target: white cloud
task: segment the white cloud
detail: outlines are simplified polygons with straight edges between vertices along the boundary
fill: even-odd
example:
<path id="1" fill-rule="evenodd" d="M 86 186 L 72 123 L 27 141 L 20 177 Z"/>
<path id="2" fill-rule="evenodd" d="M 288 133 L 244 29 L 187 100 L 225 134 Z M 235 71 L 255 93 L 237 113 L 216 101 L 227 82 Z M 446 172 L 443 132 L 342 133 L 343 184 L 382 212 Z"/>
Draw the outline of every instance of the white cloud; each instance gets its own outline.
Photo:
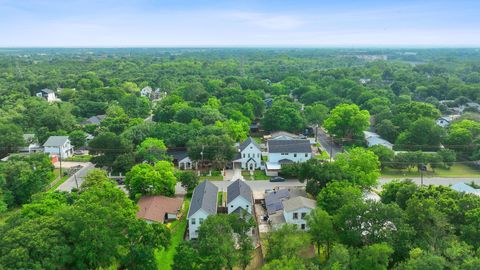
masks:
<path id="1" fill-rule="evenodd" d="M 273 30 L 288 30 L 295 29 L 303 25 L 304 25 L 304 21 L 300 20 L 300 19 L 293 16 L 287 15 L 275 15 L 263 13 L 245 12 L 233 12 L 231 13 L 227 13 L 225 17 L 244 23 L 246 23 L 251 25 Z"/>

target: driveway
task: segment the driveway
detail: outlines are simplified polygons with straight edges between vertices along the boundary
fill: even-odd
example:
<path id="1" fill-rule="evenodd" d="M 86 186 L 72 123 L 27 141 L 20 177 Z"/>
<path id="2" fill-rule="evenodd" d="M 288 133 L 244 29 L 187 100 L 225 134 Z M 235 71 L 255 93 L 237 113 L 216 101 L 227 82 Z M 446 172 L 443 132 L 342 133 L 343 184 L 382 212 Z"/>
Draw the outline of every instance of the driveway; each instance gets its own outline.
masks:
<path id="1" fill-rule="evenodd" d="M 342 147 L 332 142 L 332 138 L 321 128 L 318 128 L 318 132 L 317 137 L 318 135 L 318 141 L 321 145 L 324 150 L 330 155 L 330 153 L 333 159 L 336 155 L 343 152 L 343 147 Z"/>
<path id="2" fill-rule="evenodd" d="M 70 191 L 74 188 L 76 188 L 80 187 L 81 183 L 83 183 L 85 175 L 91 170 L 95 168 L 94 164 L 90 162 L 85 162 L 87 163 L 81 163 L 82 168 L 73 175 L 70 177 L 55 190 L 71 192 Z"/>

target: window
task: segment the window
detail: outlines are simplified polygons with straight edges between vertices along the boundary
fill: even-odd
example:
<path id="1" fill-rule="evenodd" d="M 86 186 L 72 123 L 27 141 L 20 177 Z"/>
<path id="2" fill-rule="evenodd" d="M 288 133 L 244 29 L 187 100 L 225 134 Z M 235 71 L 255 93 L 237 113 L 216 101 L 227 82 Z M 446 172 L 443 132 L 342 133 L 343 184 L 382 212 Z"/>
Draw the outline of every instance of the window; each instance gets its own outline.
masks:
<path id="1" fill-rule="evenodd" d="M 294 212 L 293 215 L 293 219 L 298 219 L 298 213 Z"/>
<path id="2" fill-rule="evenodd" d="M 248 206 L 250 205 L 246 205 L 246 208 L 250 207 Z"/>
<path id="3" fill-rule="evenodd" d="M 233 208 L 235 206 L 232 205 L 229 207 Z"/>
<path id="4" fill-rule="evenodd" d="M 301 213 L 301 219 L 305 220 L 306 214 L 307 213 Z"/>
<path id="5" fill-rule="evenodd" d="M 244 154 L 246 153 L 243 153 L 243 157 L 244 159 L 246 155 Z"/>
<path id="6" fill-rule="evenodd" d="M 204 219 L 202 218 L 199 219 L 199 224 L 202 224 Z"/>
<path id="7" fill-rule="evenodd" d="M 294 157 L 297 157 L 297 154 L 295 152 Z"/>
<path id="8" fill-rule="evenodd" d="M 305 153 L 305 157 L 308 157 L 308 153 Z"/>
<path id="9" fill-rule="evenodd" d="M 258 158 L 260 158 L 260 153 L 257 154 Z"/>
<path id="10" fill-rule="evenodd" d="M 301 229 L 304 230 L 306 229 L 306 225 L 305 224 L 301 224 Z"/>
<path id="11" fill-rule="evenodd" d="M 194 225 L 196 224 L 196 222 L 195 218 L 192 218 L 191 220 L 191 224 Z"/>
<path id="12" fill-rule="evenodd" d="M 250 158 L 250 152 L 248 155 L 248 158 Z"/>
<path id="13" fill-rule="evenodd" d="M 288 153 L 281 153 L 281 155 L 288 155 Z"/>

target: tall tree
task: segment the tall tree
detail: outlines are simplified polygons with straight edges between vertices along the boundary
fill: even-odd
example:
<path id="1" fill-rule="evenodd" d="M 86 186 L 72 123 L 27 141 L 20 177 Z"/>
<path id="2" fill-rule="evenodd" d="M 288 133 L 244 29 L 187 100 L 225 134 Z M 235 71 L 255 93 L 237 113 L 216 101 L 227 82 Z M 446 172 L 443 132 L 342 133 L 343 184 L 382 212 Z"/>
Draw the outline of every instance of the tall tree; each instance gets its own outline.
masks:
<path id="1" fill-rule="evenodd" d="M 159 161 L 153 166 L 145 163 L 136 165 L 126 175 L 126 179 L 125 181 L 126 187 L 129 191 L 131 198 L 137 198 L 142 195 L 158 195 L 173 196 L 175 193 L 176 178 L 174 172 L 174 167 L 172 163 L 167 161 Z"/>
<path id="2" fill-rule="evenodd" d="M 369 112 L 365 110 L 361 110 L 357 105 L 353 104 L 341 104 L 336 107 L 331 111 L 329 116 L 325 121 L 323 126 L 329 133 L 337 138 L 342 139 L 347 139 L 347 140 L 359 137 L 363 137 L 362 132 L 367 129 L 370 124 L 369 120 L 370 116 Z"/>

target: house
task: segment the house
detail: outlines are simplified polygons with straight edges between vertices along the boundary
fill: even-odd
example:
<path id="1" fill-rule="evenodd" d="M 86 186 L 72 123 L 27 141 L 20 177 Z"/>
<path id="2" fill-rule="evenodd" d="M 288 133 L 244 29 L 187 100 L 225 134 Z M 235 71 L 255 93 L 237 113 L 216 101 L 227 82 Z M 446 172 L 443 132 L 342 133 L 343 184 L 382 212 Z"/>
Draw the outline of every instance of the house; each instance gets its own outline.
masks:
<path id="1" fill-rule="evenodd" d="M 217 200 L 218 188 L 213 184 L 207 180 L 201 183 L 195 188 L 193 192 L 189 210 L 187 217 L 188 221 L 189 233 L 189 240 L 193 239 L 198 238 L 198 230 L 200 226 L 206 218 L 210 215 L 215 215 L 217 212 Z"/>
<path id="2" fill-rule="evenodd" d="M 20 151 L 18 152 L 28 153 L 32 153 L 39 152 L 43 151 L 43 149 L 39 144 L 37 139 L 35 136 L 35 134 L 23 134 L 23 138 L 25 142 L 25 146 L 18 149 Z"/>
<path id="3" fill-rule="evenodd" d="M 250 215 L 252 214 L 253 202 L 253 193 L 249 185 L 248 185 L 242 180 L 238 179 L 227 187 L 227 203 L 228 211 L 227 209 L 228 214 L 235 213 L 242 215 L 242 212 L 246 211 Z"/>
<path id="4" fill-rule="evenodd" d="M 364 131 L 364 137 L 367 143 L 368 147 L 371 147 L 375 145 L 381 145 L 386 147 L 390 149 L 393 149 L 393 144 L 382 138 L 381 137 L 379 134 L 372 132 L 368 131 Z"/>
<path id="5" fill-rule="evenodd" d="M 151 222 L 166 223 L 170 221 L 176 220 L 181 211 L 183 203 L 183 199 L 179 198 L 173 198 L 157 195 L 159 196 L 146 196 L 141 198 L 137 203 L 139 210 L 137 213 L 137 217 L 146 220 L 147 222 Z"/>
<path id="6" fill-rule="evenodd" d="M 272 139 L 267 141 L 268 162 L 273 163 L 277 163 L 281 164 L 292 163 L 299 163 L 304 162 L 308 160 L 312 157 L 312 153 L 311 144 L 309 140 L 303 139 L 292 139 L 290 140 Z"/>
<path id="7" fill-rule="evenodd" d="M 304 138 L 300 136 L 295 134 L 283 131 L 276 131 L 278 132 L 274 132 L 269 135 L 265 137 L 265 139 L 269 140 L 289 140 L 302 139 Z"/>
<path id="8" fill-rule="evenodd" d="M 452 189 L 458 192 L 470 194 L 474 194 L 475 195 L 480 196 L 480 189 L 476 189 L 462 182 L 460 182 L 451 186 Z"/>
<path id="9" fill-rule="evenodd" d="M 150 86 L 147 86 L 142 89 L 141 89 L 140 94 L 143 98 L 144 97 L 150 98 L 151 94 L 152 94 L 153 90 Z"/>
<path id="10" fill-rule="evenodd" d="M 295 224 L 302 230 L 308 230 L 307 222 L 306 217 L 316 206 L 316 201 L 302 196 L 297 196 L 299 197 L 292 198 L 283 202 L 283 213 L 286 223 L 291 224 Z"/>
<path id="11" fill-rule="evenodd" d="M 106 115 L 95 115 L 97 116 L 93 116 L 81 122 L 80 125 L 84 126 L 87 125 L 99 125 L 106 117 Z"/>
<path id="12" fill-rule="evenodd" d="M 54 156 L 58 157 L 59 156 L 62 158 L 67 158 L 72 156 L 74 151 L 73 146 L 72 146 L 68 136 L 50 136 L 44 144 L 43 143 L 44 148 L 44 152 L 49 154 L 50 156 Z"/>
<path id="13" fill-rule="evenodd" d="M 49 102 L 55 102 L 60 100 L 58 99 L 57 98 L 55 92 L 53 90 L 49 89 L 45 88 L 47 89 L 43 89 L 36 93 L 37 98 L 38 97 L 41 97 L 45 99 Z"/>
<path id="14" fill-rule="evenodd" d="M 269 193 L 265 196 L 265 209 L 266 207 L 268 215 L 273 215 L 279 211 L 283 211 L 283 201 L 300 196 L 304 196 L 303 197 L 307 196 L 307 194 L 305 190 L 301 189 L 279 189 Z"/>
<path id="15" fill-rule="evenodd" d="M 371 82 L 371 79 L 365 78 L 361 78 L 359 79 L 359 83 L 361 83 L 363 85 L 365 85 Z"/>
<path id="16" fill-rule="evenodd" d="M 252 171 L 253 170 L 262 168 L 262 154 L 260 146 L 251 136 L 240 145 L 238 149 L 239 153 L 237 157 L 233 162 L 235 167 L 235 165 L 240 167 L 244 170 L 248 170 Z"/>
<path id="17" fill-rule="evenodd" d="M 191 160 L 189 157 L 186 149 L 180 148 L 182 149 L 177 149 L 167 150 L 167 154 L 173 157 L 173 162 L 179 169 L 184 170 L 191 170 L 197 167 L 197 163 Z"/>

